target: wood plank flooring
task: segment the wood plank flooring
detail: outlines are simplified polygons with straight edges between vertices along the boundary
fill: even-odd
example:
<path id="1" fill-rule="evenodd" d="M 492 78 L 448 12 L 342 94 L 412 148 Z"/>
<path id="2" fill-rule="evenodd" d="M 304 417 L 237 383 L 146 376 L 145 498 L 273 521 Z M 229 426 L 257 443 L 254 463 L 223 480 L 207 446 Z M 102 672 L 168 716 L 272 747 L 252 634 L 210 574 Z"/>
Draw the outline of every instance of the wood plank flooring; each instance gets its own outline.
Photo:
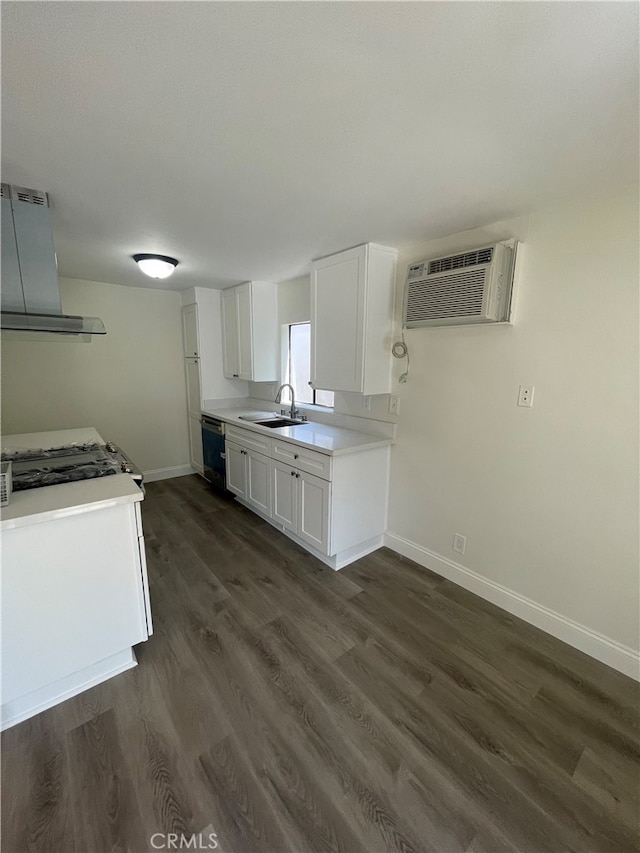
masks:
<path id="1" fill-rule="evenodd" d="M 250 512 L 210 491 L 203 479 L 193 476 L 148 485 L 143 510 L 155 635 L 137 650 L 139 666 L 2 734 L 2 852 L 97 853 L 169 849 L 164 834 L 216 833 L 220 851 L 253 853 L 461 851 L 637 851 L 639 847 L 640 775 L 639 685 L 385 548 L 335 574 Z"/>

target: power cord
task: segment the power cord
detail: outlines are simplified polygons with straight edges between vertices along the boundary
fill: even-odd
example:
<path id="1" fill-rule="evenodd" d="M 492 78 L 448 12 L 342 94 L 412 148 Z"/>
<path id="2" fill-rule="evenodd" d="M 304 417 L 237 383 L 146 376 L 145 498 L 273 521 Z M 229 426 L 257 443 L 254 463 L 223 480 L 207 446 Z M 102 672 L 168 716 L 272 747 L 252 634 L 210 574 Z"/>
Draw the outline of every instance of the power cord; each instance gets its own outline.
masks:
<path id="1" fill-rule="evenodd" d="M 402 329 L 401 334 L 402 340 L 394 343 L 391 350 L 393 357 L 398 359 L 405 358 L 407 359 L 406 370 L 400 375 L 398 380 L 400 384 L 405 384 L 408 378 L 410 361 L 408 348 L 404 336 L 404 329 Z"/>

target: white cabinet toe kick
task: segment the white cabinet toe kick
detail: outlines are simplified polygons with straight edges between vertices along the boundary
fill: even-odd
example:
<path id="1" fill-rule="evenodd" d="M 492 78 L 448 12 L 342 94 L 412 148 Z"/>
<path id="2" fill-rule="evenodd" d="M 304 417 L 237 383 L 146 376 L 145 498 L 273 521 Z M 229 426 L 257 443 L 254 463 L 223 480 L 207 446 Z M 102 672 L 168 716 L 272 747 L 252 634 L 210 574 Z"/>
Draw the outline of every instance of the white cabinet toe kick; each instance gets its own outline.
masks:
<path id="1" fill-rule="evenodd" d="M 387 519 L 388 485 L 390 446 L 377 447 L 333 456 L 280 439 L 261 435 L 239 427 L 229 426 L 226 433 L 227 487 L 242 504 L 256 512 L 327 565 L 336 570 L 381 547 Z"/>

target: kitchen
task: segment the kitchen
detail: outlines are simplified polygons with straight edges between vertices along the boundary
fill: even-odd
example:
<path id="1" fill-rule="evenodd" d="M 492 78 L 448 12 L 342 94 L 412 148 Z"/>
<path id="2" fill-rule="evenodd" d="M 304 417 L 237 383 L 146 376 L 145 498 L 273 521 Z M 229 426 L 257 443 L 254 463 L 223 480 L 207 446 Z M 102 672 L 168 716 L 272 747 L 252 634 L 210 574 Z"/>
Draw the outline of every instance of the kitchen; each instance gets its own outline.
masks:
<path id="1" fill-rule="evenodd" d="M 354 776 L 366 782 L 413 847 L 463 848 L 492 829 L 495 849 L 507 849 L 505 818 L 498 808 L 493 825 L 478 809 L 482 792 L 465 790 L 449 835 L 428 816 L 428 782 L 416 742 L 388 734 L 409 770 L 382 767 L 383 756 L 329 694 L 321 701 L 322 673 L 339 671 L 340 689 L 379 726 L 393 715 L 409 723 L 391 691 L 380 697 L 361 674 L 376 656 L 381 683 L 431 699 L 455 720 L 461 692 L 436 663 L 482 675 L 539 712 L 553 696 L 578 727 L 570 757 L 552 778 L 595 817 L 611 814 L 590 762 L 615 771 L 623 802 L 636 795 L 626 756 L 610 755 L 591 732 L 592 712 L 579 688 L 559 684 L 553 661 L 628 709 L 635 696 L 629 676 L 637 676 L 637 185 L 632 140 L 636 132 L 616 112 L 616 133 L 595 130 L 588 118 L 604 103 L 634 104 L 622 80 L 629 25 L 613 20 L 600 3 L 556 13 L 578 80 L 591 79 L 590 93 L 570 121 L 554 126 L 564 148 L 545 145 L 524 121 L 513 91 L 512 112 L 523 119 L 516 150 L 531 153 L 527 175 L 511 172 L 503 184 L 501 154 L 483 151 L 495 188 L 480 183 L 472 198 L 439 196 L 430 221 L 408 221 L 408 211 L 428 208 L 442 166 L 437 132 L 429 150 L 438 163 L 436 173 L 419 153 L 422 143 L 390 112 L 406 161 L 420 162 L 424 171 L 375 173 L 376 203 L 355 203 L 372 192 L 366 139 L 383 163 L 385 131 L 332 76 L 316 80 L 320 114 L 340 108 L 355 147 L 344 149 L 344 131 L 327 136 L 325 163 L 304 125 L 269 124 L 264 97 L 270 73 L 291 110 L 301 107 L 291 69 L 294 57 L 310 85 L 317 70 L 306 63 L 319 36 L 341 22 L 363 85 L 362 50 L 388 64 L 389 82 L 397 65 L 376 42 L 460 23 L 454 5 L 440 3 L 442 20 L 430 4 L 414 4 L 394 19 L 385 4 L 356 10 L 247 7 L 228 19 L 204 3 L 202 31 L 215 19 L 220 80 L 238 50 L 238 32 L 246 33 L 230 101 L 221 106 L 222 89 L 211 88 L 218 114 L 227 115 L 244 80 L 237 137 L 209 128 L 228 170 L 241 164 L 228 188 L 222 172 L 204 187 L 226 203 L 204 219 L 202 206 L 181 204 L 180 185 L 192 190 L 207 173 L 188 130 L 193 101 L 183 104 L 184 118 L 168 129 L 152 111 L 136 119 L 136 98 L 145 99 L 157 78 L 145 72 L 140 52 L 167 86 L 170 103 L 179 111 L 177 54 L 198 37 L 171 3 L 151 26 L 154 35 L 139 45 L 143 10 L 94 8 L 101 31 L 121 40 L 113 56 L 91 36 L 97 20 L 78 7 L 58 18 L 39 3 L 3 9 L 3 180 L 49 191 L 64 313 L 101 318 L 108 332 L 90 343 L 2 340 L 2 435 L 94 428 L 102 439 L 114 441 L 144 473 L 142 513 L 154 634 L 135 648 L 138 666 L 7 730 L 3 736 L 8 771 L 24 761 L 38 780 L 38 751 L 67 773 L 39 849 L 64 847 L 63 798 L 80 789 L 93 757 L 90 733 L 110 744 L 109 764 L 141 816 L 133 822 L 151 830 L 199 832 L 212 824 L 223 849 L 328 849 L 309 801 L 292 817 L 266 817 L 287 785 L 282 769 L 265 785 L 257 768 L 284 749 L 349 849 L 378 849 L 379 833 L 360 812 Z M 388 390 L 349 391 L 335 383 L 333 407 L 295 404 L 313 423 L 376 437 L 389 463 L 367 466 L 367 476 L 388 466 L 384 525 L 359 543 L 381 537 L 383 546 L 334 571 L 320 557 L 333 558 L 210 487 L 198 472 L 197 446 L 189 432 L 205 411 L 278 412 L 291 404 L 286 390 L 279 405 L 277 388 L 287 381 L 284 328 L 313 321 L 312 262 L 369 242 L 398 249 L 384 353 L 389 366 Z M 400 340 L 407 269 L 415 263 L 513 239 L 518 241 L 517 300 L 512 324 L 406 329 L 407 359 L 392 358 L 391 346 Z M 276 374 L 259 380 L 228 377 L 223 363 L 222 295 L 244 282 L 270 281 L 275 291 Z M 332 769 L 307 739 L 251 651 L 252 636 L 292 671 L 337 763 L 329 733 L 344 727 L 352 775 L 339 763 Z M 78 101 L 66 105 L 41 75 L 32 90 L 30 115 L 18 107 L 29 73 L 17 54 L 17 45 L 30 44 L 34 55 L 57 33 L 57 50 L 45 50 L 51 80 L 65 80 Z M 143 734 L 153 731 L 180 807 L 167 827 L 156 816 Z M 386 644 L 381 657 L 387 619 L 439 653 L 421 660 L 433 674 L 412 679 Z M 188 399 L 183 311 L 197 305 L 199 384 L 197 405 Z M 475 11 L 494 40 L 522 14 L 522 36 L 536 15 L 531 4 Z M 551 835 L 530 828 L 529 848 L 553 841 L 588 846 L 551 818 L 555 805 L 543 798 L 539 820 Z M 179 260 L 173 276 L 160 282 L 145 278 L 131 259 L 136 252 L 158 252 Z M 267 729 L 254 739 L 230 686 L 234 671 L 250 706 L 262 696 Z M 490 637 L 518 624 L 536 655 L 524 667 Z M 23 822 L 30 796 L 19 773 L 6 797 L 5 834 Z M 225 768 L 241 767 L 257 825 L 245 824 Z M 96 805 L 92 825 L 79 821 L 74 836 L 106 850 L 107 822 Z M 109 94 L 95 111 L 99 75 L 88 79 L 83 57 L 68 42 L 88 44 Z M 576 44 L 602 40 L 601 88 Z M 477 654 L 438 617 L 439 606 L 458 625 L 476 625 Z M 68 156 L 62 144 L 41 146 L 37 121 L 45 121 L 50 139 L 64 140 L 63 127 L 79 127 Z M 321 170 L 302 217 L 295 181 Z M 274 447 L 287 433 L 232 423 Z M 126 104 L 131 117 L 119 140 L 103 134 Z M 174 165 L 168 186 L 157 180 L 171 152 L 182 151 L 181 166 Z M 217 668 L 195 640 L 221 638 Z M 167 71 L 157 71 L 152 50 L 156 38 L 166 47 Z M 519 387 L 536 385 L 532 408 L 517 406 Z M 71 153 L 93 151 L 95 168 L 79 169 Z M 264 123 L 259 145 L 248 133 L 246 115 Z M 278 51 L 288 26 L 296 26 L 300 42 Z M 619 737 L 633 737 L 624 720 L 606 718 Z M 491 761 L 470 749 L 468 761 L 493 773 Z M 515 846 L 527 846 L 527 829 L 513 829 Z M 556 91 L 555 116 L 573 84 Z M 321 50 L 328 68 L 335 33 Z M 492 732 L 484 706 L 472 713 Z M 361 193 L 340 172 L 349 164 Z M 435 722 L 420 701 L 421 726 Z M 334 328 L 336 350 L 350 334 Z M 173 46 L 162 39 L 165 27 L 178 35 Z M 560 68 L 549 40 L 548 68 Z M 338 806 L 340 773 L 349 792 Z M 236 738 L 248 737 L 248 764 Z M 297 213 L 283 221 L 286 197 Z M 408 659 L 421 663 L 417 641 Z M 379 95 L 390 109 L 386 81 Z"/>

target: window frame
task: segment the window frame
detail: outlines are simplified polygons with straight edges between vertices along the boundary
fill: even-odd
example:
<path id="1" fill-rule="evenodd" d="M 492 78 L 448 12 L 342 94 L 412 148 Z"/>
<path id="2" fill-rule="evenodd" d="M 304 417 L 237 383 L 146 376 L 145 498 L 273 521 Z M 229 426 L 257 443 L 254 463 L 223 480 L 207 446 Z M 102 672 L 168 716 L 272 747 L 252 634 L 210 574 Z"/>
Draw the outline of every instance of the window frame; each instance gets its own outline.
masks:
<path id="1" fill-rule="evenodd" d="M 286 382 L 290 380 L 291 343 L 291 331 L 293 326 L 300 326 L 305 325 L 311 327 L 311 321 L 295 321 L 295 322 L 283 324 L 283 330 L 286 329 L 286 337 L 284 334 L 282 339 L 286 339 L 286 346 L 283 346 L 283 381 Z M 311 385 L 312 395 L 312 402 L 296 401 L 301 406 L 313 406 L 323 410 L 333 410 L 335 404 L 328 405 L 317 402 L 317 395 L 318 391 L 335 394 L 329 389 L 317 389 Z"/>

